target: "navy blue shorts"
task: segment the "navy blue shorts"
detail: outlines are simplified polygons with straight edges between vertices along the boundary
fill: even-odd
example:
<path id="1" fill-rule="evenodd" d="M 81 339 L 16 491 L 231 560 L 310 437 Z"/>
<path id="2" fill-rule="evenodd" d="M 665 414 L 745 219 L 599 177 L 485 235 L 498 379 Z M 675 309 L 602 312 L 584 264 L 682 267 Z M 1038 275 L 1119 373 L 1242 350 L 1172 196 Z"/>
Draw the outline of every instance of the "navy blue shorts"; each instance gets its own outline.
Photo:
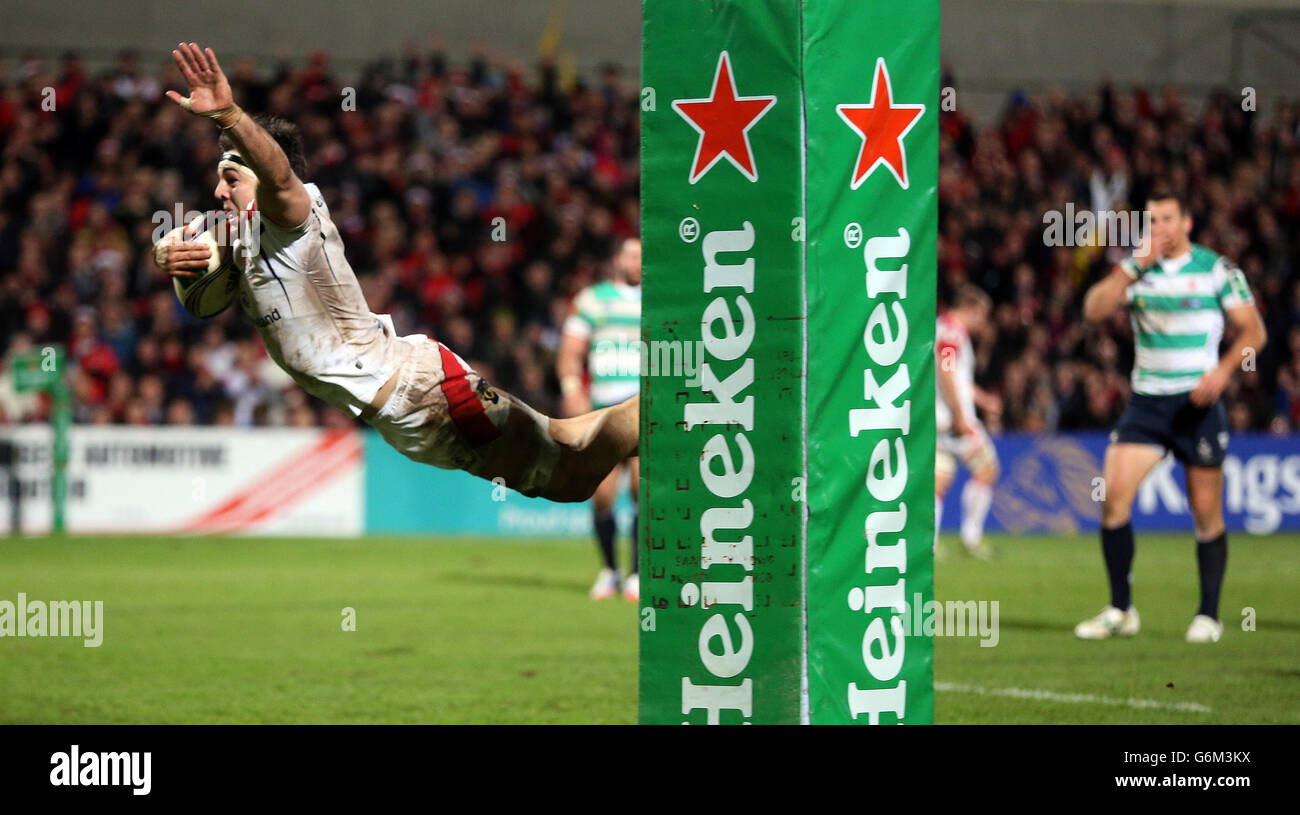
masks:
<path id="1" fill-rule="evenodd" d="M 1149 444 L 1158 445 L 1173 453 L 1185 466 L 1218 467 L 1223 464 L 1228 444 L 1228 430 L 1226 410 L 1221 399 L 1208 407 L 1197 407 L 1190 402 L 1190 393 L 1159 396 L 1134 394 L 1111 436 L 1111 442 Z"/>

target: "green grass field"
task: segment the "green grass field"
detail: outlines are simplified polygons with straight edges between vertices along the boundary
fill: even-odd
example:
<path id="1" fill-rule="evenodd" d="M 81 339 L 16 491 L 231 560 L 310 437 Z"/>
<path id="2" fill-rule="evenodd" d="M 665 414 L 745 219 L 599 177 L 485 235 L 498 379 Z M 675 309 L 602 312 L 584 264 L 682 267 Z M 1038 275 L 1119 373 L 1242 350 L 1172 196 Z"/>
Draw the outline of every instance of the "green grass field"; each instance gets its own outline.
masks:
<path id="1" fill-rule="evenodd" d="M 0 600 L 103 600 L 104 645 L 86 649 L 78 639 L 0 637 L 0 723 L 633 723 L 636 718 L 636 607 L 620 600 L 592 603 L 585 595 L 595 568 L 594 546 L 585 541 L 497 541 L 401 539 L 328 540 L 83 538 L 0 541 Z M 1190 646 L 1181 640 L 1196 604 L 1195 567 L 1190 537 L 1141 535 L 1135 569 L 1135 601 L 1143 617 L 1144 632 L 1133 641 L 1076 642 L 1070 628 L 1106 602 L 1096 539 L 996 538 L 1003 557 L 992 563 L 953 556 L 937 565 L 938 599 L 999 601 L 999 646 L 981 649 L 976 638 L 936 640 L 937 721 L 944 722 L 1300 723 L 1300 540 L 1234 536 L 1222 614 L 1228 630 L 1218 645 Z M 1241 608 L 1256 609 L 1256 632 L 1241 631 Z M 340 630 L 345 606 L 356 611 L 356 632 Z"/>

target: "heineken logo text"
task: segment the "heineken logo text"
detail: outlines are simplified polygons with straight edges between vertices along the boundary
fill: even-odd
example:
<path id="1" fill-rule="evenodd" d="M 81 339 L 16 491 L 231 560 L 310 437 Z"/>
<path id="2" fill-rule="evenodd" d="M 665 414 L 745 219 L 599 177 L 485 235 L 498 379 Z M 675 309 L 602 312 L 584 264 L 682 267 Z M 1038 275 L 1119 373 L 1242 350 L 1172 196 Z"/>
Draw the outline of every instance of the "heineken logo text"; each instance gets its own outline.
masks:
<path id="1" fill-rule="evenodd" d="M 899 228 L 897 236 L 870 237 L 864 244 L 866 294 L 870 308 L 862 338 L 869 362 L 863 373 L 863 399 L 872 406 L 848 410 L 849 436 L 884 433 L 870 449 L 865 484 L 874 507 L 865 517 L 865 586 L 849 591 L 848 606 L 869 616 L 862 639 L 862 661 L 872 680 L 884 686 L 863 688 L 853 681 L 847 684 L 848 708 L 853 719 L 865 715 L 870 724 L 878 724 L 882 713 L 890 713 L 903 720 L 906 703 L 906 681 L 897 679 L 904 665 L 906 642 L 901 614 L 907 606 L 907 540 L 898 536 L 907 525 L 908 505 L 899 499 L 908 487 L 909 470 L 904 439 L 910 430 L 911 382 L 907 363 L 899 363 L 908 342 L 909 325 L 903 302 L 907 297 L 907 256 L 912 243 L 906 229 Z"/>
<path id="2" fill-rule="evenodd" d="M 699 370 L 701 397 L 684 405 L 684 429 L 688 432 L 702 426 L 714 432 L 703 443 L 698 470 L 711 505 L 700 514 L 699 570 L 710 579 L 683 585 L 680 604 L 710 614 L 699 629 L 698 656 L 708 673 L 727 683 L 695 685 L 688 677 L 682 677 L 682 714 L 705 708 L 708 724 L 720 724 L 721 710 L 737 710 L 746 720 L 752 716 L 752 677 L 744 676 L 754 649 L 753 631 L 745 612 L 753 611 L 753 536 L 747 533 L 755 515 L 754 503 L 746 496 L 755 472 L 754 448 L 745 433 L 754 431 L 754 395 L 745 393 L 754 382 L 755 361 L 748 353 L 756 331 L 755 313 L 745 295 L 754 293 L 754 258 L 741 256 L 754 248 L 754 226 L 746 220 L 739 229 L 707 232 L 702 239 L 704 293 L 717 293 L 701 313 L 701 331 L 704 351 Z"/>

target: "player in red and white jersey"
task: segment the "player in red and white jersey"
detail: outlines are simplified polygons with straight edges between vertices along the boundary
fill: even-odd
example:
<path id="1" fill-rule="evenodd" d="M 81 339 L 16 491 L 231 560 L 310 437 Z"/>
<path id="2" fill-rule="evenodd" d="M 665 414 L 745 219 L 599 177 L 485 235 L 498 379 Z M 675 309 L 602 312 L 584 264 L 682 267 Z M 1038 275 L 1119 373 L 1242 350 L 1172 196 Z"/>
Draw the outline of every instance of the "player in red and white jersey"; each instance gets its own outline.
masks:
<path id="1" fill-rule="evenodd" d="M 985 559 L 993 554 L 983 543 L 983 531 L 999 470 L 999 462 L 992 442 L 976 415 L 976 403 L 990 411 L 1000 411 L 1000 399 L 977 388 L 974 381 L 975 359 L 969 333 L 982 327 L 990 316 L 991 304 L 988 294 L 968 282 L 958 288 L 951 308 L 939 317 L 936 332 L 936 411 L 935 526 L 937 539 L 945 495 L 955 476 L 958 460 L 972 472 L 962 492 L 961 540 L 968 553 Z"/>
<path id="2" fill-rule="evenodd" d="M 191 92 L 189 97 L 170 90 L 167 97 L 192 114 L 208 118 L 221 128 L 221 155 L 214 194 L 228 214 L 258 226 L 229 250 L 239 274 L 239 301 L 261 337 L 271 358 L 310 394 L 369 423 L 395 450 L 416 461 L 447 469 L 460 469 L 527 494 L 559 501 L 586 501 L 614 467 L 638 452 L 639 398 L 563 420 L 547 417 L 506 392 L 493 388 L 447 346 L 421 335 L 397 336 L 390 318 L 371 313 L 319 188 L 302 180 L 301 135 L 288 121 L 245 117 L 213 52 L 188 42 L 171 53 Z M 160 267 L 173 276 L 191 276 L 207 267 L 210 250 L 202 245 L 159 244 L 154 255 Z"/>

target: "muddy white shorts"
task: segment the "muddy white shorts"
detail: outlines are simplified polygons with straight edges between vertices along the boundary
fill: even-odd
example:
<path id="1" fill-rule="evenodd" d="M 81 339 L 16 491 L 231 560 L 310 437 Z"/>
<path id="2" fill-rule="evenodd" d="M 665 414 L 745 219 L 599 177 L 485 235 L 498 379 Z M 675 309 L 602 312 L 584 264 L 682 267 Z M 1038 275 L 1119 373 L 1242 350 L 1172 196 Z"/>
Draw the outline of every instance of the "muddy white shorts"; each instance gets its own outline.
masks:
<path id="1" fill-rule="evenodd" d="M 501 476 L 508 486 L 530 496 L 548 484 L 560 449 L 549 433 L 549 419 L 514 397 L 493 388 L 449 348 L 420 334 L 397 339 L 411 346 L 407 359 L 398 370 L 398 378 L 391 396 L 368 423 L 393 447 L 411 460 L 446 469 L 461 469 L 488 480 Z"/>
<path id="2" fill-rule="evenodd" d="M 980 423 L 974 423 L 975 433 L 959 437 L 949 432 L 938 431 L 936 437 L 936 476 L 950 478 L 955 476 L 958 460 L 973 473 L 998 462 L 996 450 L 987 432 Z"/>

